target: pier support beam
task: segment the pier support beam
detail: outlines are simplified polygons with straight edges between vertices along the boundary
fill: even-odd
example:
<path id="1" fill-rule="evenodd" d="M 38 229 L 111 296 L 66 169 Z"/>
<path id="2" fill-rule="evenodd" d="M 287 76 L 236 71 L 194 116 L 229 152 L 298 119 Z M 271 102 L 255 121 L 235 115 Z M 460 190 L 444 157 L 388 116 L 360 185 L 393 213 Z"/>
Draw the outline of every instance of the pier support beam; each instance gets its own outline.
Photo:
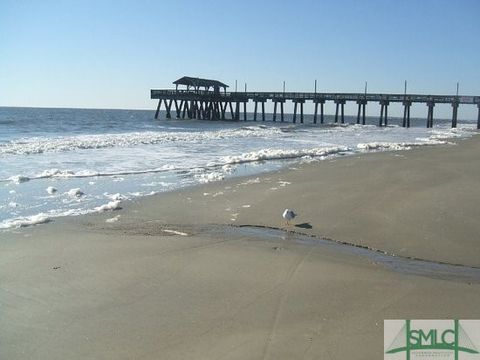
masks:
<path id="1" fill-rule="evenodd" d="M 317 124 L 318 106 L 320 103 L 320 108 L 321 112 L 320 117 L 320 123 L 323 124 L 324 122 L 324 106 L 325 100 L 323 99 L 314 99 L 315 108 L 314 112 L 314 116 L 313 123 L 316 124 Z"/>
<path id="2" fill-rule="evenodd" d="M 454 128 L 458 127 L 457 126 L 457 119 L 458 109 L 459 103 L 456 101 L 451 104 L 453 109 L 452 110 L 452 123 L 451 127 Z"/>
<path id="3" fill-rule="evenodd" d="M 300 111 L 301 115 L 300 116 L 300 120 L 303 125 L 304 121 L 304 110 L 303 106 L 304 102 L 302 102 L 304 101 L 300 102 Z"/>
<path id="4" fill-rule="evenodd" d="M 284 101 L 282 101 L 281 103 L 280 101 L 281 117 L 281 122 L 284 122 Z"/>
<path id="5" fill-rule="evenodd" d="M 366 109 L 367 100 L 357 100 L 356 102 L 358 105 L 357 119 L 356 123 L 359 124 L 360 124 L 360 120 L 362 116 L 362 124 L 365 125 Z"/>
<path id="6" fill-rule="evenodd" d="M 163 100 L 161 98 L 158 103 L 158 104 L 154 117 L 156 119 L 158 119 L 159 113 L 161 106 Z"/>
<path id="7" fill-rule="evenodd" d="M 296 123 L 297 112 L 298 104 L 300 104 L 300 122 L 303 123 L 304 123 L 304 118 L 303 105 L 305 102 L 305 100 L 301 99 L 295 99 L 293 100 L 294 106 L 293 123 Z"/>
<path id="8" fill-rule="evenodd" d="M 366 123 L 366 106 L 367 102 L 365 101 L 362 106 L 362 125 L 365 125 Z"/>
<path id="9" fill-rule="evenodd" d="M 337 100 L 335 100 L 336 108 L 335 119 L 335 123 L 338 123 L 338 119 L 339 111 L 340 109 L 341 123 L 343 124 L 345 123 L 344 112 L 344 106 L 346 102 L 345 100 L 341 99 Z"/>
<path id="10" fill-rule="evenodd" d="M 382 127 L 383 125 L 386 126 L 388 125 L 388 109 L 389 101 L 387 100 L 382 100 L 380 101 L 381 109 L 379 121 L 379 126 Z"/>
<path id="11" fill-rule="evenodd" d="M 238 101 L 236 102 L 235 113 L 235 120 L 237 120 L 238 121 L 240 117 L 240 102 Z"/>
<path id="12" fill-rule="evenodd" d="M 223 120 L 225 120 L 225 114 L 227 105 L 226 101 L 225 103 L 220 102 L 221 118 Z"/>
<path id="13" fill-rule="evenodd" d="M 197 101 L 196 104 L 196 114 L 197 112 L 196 118 L 198 119 L 202 119 L 201 102 L 202 101 Z"/>
<path id="14" fill-rule="evenodd" d="M 345 123 L 344 114 L 344 108 L 345 102 L 344 100 L 341 104 L 341 123 L 343 124 Z"/>
<path id="15" fill-rule="evenodd" d="M 387 127 L 388 125 L 388 104 L 389 103 L 385 104 L 385 109 L 384 126 Z"/>
<path id="16" fill-rule="evenodd" d="M 477 104 L 478 110 L 477 125 L 477 129 L 480 129 L 480 103 Z"/>
<path id="17" fill-rule="evenodd" d="M 182 118 L 186 118 L 185 117 L 186 112 L 189 110 L 188 104 L 188 101 L 184 101 L 183 103 Z"/>
<path id="18" fill-rule="evenodd" d="M 189 118 L 192 119 L 196 119 L 197 107 L 196 101 L 194 101 L 192 100 L 190 104 L 190 109 Z"/>
<path id="19" fill-rule="evenodd" d="M 201 100 L 200 105 L 201 119 L 205 120 L 206 118 L 206 102 L 202 101 Z"/>
<path id="20" fill-rule="evenodd" d="M 339 103 L 335 101 L 336 107 L 335 115 L 335 119 L 334 122 L 337 123 L 338 123 L 338 119 L 339 107 Z"/>
<path id="21" fill-rule="evenodd" d="M 361 104 L 358 100 L 357 102 L 358 106 L 358 110 L 357 115 L 356 124 L 360 124 L 361 108 Z"/>
<path id="22" fill-rule="evenodd" d="M 262 121 L 265 121 L 265 105 L 266 99 L 264 98 L 254 98 L 255 105 L 254 112 L 254 121 L 257 121 L 257 117 L 258 103 L 261 103 L 262 119 Z"/>
<path id="23" fill-rule="evenodd" d="M 297 103 L 298 104 L 295 100 L 294 103 L 294 108 L 293 119 L 293 123 L 296 123 L 297 107 Z"/>
<path id="24" fill-rule="evenodd" d="M 402 123 L 402 127 L 406 127 L 409 128 L 410 126 L 410 108 L 412 104 L 413 103 L 409 100 L 404 100 L 402 103 L 404 107 L 404 111 Z"/>
<path id="25" fill-rule="evenodd" d="M 196 104 L 196 117 L 197 119 L 201 119 L 201 115 L 202 116 L 200 107 L 201 101 L 197 101 L 195 102 Z"/>
<path id="26" fill-rule="evenodd" d="M 178 103 L 176 99 L 175 98 L 174 102 L 176 114 L 176 117 L 177 119 L 180 118 L 180 111 Z"/>
<path id="27" fill-rule="evenodd" d="M 171 119 L 171 112 L 170 112 L 173 100 L 171 99 L 168 103 L 165 99 L 166 111 L 166 117 L 167 119 Z"/>
<path id="28" fill-rule="evenodd" d="M 321 104 L 320 109 L 321 107 L 320 111 L 321 109 L 320 116 L 320 123 L 323 124 L 324 124 L 324 102 L 322 102 L 321 101 L 320 106 Z"/>
<path id="29" fill-rule="evenodd" d="M 233 106 L 231 101 L 228 103 L 229 105 L 231 116 L 231 120 L 234 120 L 235 115 L 234 114 Z"/>
<path id="30" fill-rule="evenodd" d="M 207 121 L 212 119 L 212 106 L 211 102 L 206 101 L 208 102 L 205 103 L 205 111 Z"/>
<path id="31" fill-rule="evenodd" d="M 435 104 L 433 101 L 429 101 L 427 104 L 428 108 L 427 121 L 427 128 L 432 128 L 433 126 L 433 111 Z"/>
<path id="32" fill-rule="evenodd" d="M 220 109 L 219 102 L 215 101 L 213 106 L 214 112 L 214 119 L 216 120 L 220 120 Z"/>
<path id="33" fill-rule="evenodd" d="M 283 104 L 285 101 L 286 100 L 275 98 L 273 100 L 274 104 L 273 121 L 275 122 L 276 121 L 277 113 L 277 107 L 278 103 L 280 103 L 282 111 L 282 122 L 283 120 Z"/>
<path id="34" fill-rule="evenodd" d="M 244 121 L 247 121 L 247 101 L 244 101 L 243 103 L 244 117 Z"/>
<path id="35" fill-rule="evenodd" d="M 317 122 L 318 106 L 318 102 L 313 103 L 315 104 L 314 116 L 313 123 L 316 124 Z"/>

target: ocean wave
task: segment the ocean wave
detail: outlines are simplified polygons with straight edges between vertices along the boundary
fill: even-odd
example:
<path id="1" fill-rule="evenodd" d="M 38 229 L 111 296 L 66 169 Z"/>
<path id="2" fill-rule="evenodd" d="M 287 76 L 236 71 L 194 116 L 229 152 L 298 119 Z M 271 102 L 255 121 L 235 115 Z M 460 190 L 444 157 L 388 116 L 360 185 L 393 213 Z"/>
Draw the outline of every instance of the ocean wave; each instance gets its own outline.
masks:
<path id="1" fill-rule="evenodd" d="M 193 182 L 204 183 L 223 180 L 242 166 L 236 166 L 243 163 L 252 163 L 265 161 L 306 159 L 315 161 L 345 153 L 362 153 L 372 151 L 405 150 L 415 147 L 449 143 L 449 139 L 469 136 L 477 132 L 471 128 L 459 128 L 457 129 L 436 129 L 425 132 L 414 132 L 413 136 L 408 137 L 406 142 L 394 141 L 400 139 L 405 140 L 405 137 L 388 136 L 384 137 L 356 137 L 346 146 L 301 145 L 303 149 L 289 149 L 287 144 L 276 140 L 263 148 L 250 151 L 230 151 L 230 156 L 213 155 L 204 162 L 171 164 L 156 168 L 119 171 L 70 170 L 53 168 L 44 170 L 39 167 L 30 174 L 19 174 L 0 181 L 7 181 L 18 184 L 38 179 L 88 178 L 93 177 L 112 176 L 114 182 L 121 175 L 144 174 L 171 171 L 188 180 L 188 184 Z M 56 209 L 29 216 L 20 217 L 26 204 L 13 196 L 1 206 L 9 218 L 0 222 L 0 229 L 6 229 L 33 225 L 49 222 L 53 218 L 60 216 L 72 216 L 114 210 L 120 208 L 121 201 L 134 197 L 152 195 L 155 191 L 145 192 L 126 190 L 125 195 L 114 192 L 118 189 L 113 184 L 112 193 L 104 193 L 105 198 L 99 199 L 90 187 L 81 187 L 87 194 L 81 197 L 81 189 L 75 188 L 64 193 L 64 189 L 55 196 L 51 196 L 56 188 L 44 186 L 41 190 L 43 195 L 50 194 L 46 198 L 54 200 L 63 196 L 65 201 L 61 205 L 62 209 Z M 206 138 L 210 139 L 242 136 L 249 137 L 253 136 L 268 137 L 270 133 L 283 133 L 282 128 L 268 128 L 253 126 L 232 130 L 191 133 L 177 133 L 183 141 L 201 141 Z M 153 190 L 172 188 L 171 183 L 159 181 L 153 181 L 146 184 L 142 181 L 139 186 L 157 186 Z M 319 140 L 321 145 L 328 141 L 336 142 L 335 138 L 327 137 Z M 124 146 L 129 146 L 139 139 L 130 137 Z M 20 194 L 23 188 L 31 188 L 27 185 L 13 186 Z M 129 134 L 119 134 L 117 138 L 110 146 L 118 146 L 114 142 Z M 354 125 L 349 129 L 343 126 L 341 131 L 355 130 L 359 127 Z M 102 135 L 98 138 L 106 142 L 110 135 Z M 74 141 L 79 140 L 78 136 L 64 139 Z M 390 141 L 367 141 L 374 139 L 388 140 Z M 63 151 L 53 145 L 54 151 Z M 15 194 L 15 190 L 11 189 L 8 194 Z M 415 135 L 426 136 L 425 138 L 415 137 Z M 150 138 L 145 144 L 156 139 Z M 78 186 L 84 182 L 74 182 Z M 74 209 L 68 206 L 83 207 Z M 293 125 L 291 131 L 297 131 Z M 279 144 L 284 148 L 275 148 Z M 10 146 L 11 142 L 3 145 Z M 156 135 L 160 133 L 146 133 Z M 94 198 L 95 204 L 91 203 Z"/>
<path id="2" fill-rule="evenodd" d="M 450 139 L 466 137 L 472 135 L 474 129 L 471 127 L 464 127 L 460 128 L 456 128 L 437 130 L 432 130 L 432 131 L 429 137 L 421 138 L 416 138 L 414 142 L 375 142 L 361 143 L 357 144 L 357 149 L 361 151 L 378 150 L 408 150 L 414 147 L 437 145 L 451 144 Z"/>
<path id="3" fill-rule="evenodd" d="M 447 144 L 449 142 L 441 140 L 430 139 L 426 139 L 421 142 L 377 142 L 361 143 L 357 144 L 357 149 L 364 151 L 375 150 L 408 150 L 414 147 L 426 146 Z"/>
<path id="4" fill-rule="evenodd" d="M 111 172 L 100 172 L 88 170 L 73 171 L 73 170 L 48 169 L 36 174 L 28 176 L 24 175 L 15 175 L 4 179 L 0 179 L 0 182 L 11 182 L 17 184 L 33 180 L 53 178 L 61 179 L 72 178 L 104 177 L 112 176 L 131 175 L 137 175 L 162 172 L 177 169 L 171 165 L 164 165 L 164 166 L 157 168 L 138 170 L 134 170 Z"/>
<path id="5" fill-rule="evenodd" d="M 149 145 L 170 142 L 196 142 L 236 138 L 258 137 L 269 136 L 282 133 L 280 129 L 273 127 L 250 126 L 237 129 L 231 129 L 214 131 L 182 132 L 136 132 L 116 134 L 81 135 L 49 138 L 47 137 L 37 137 L 17 139 L 0 145 L 0 154 L 21 155 L 36 154 L 48 152 L 62 152 L 89 149 L 95 149 L 117 147 L 130 147 L 140 145 Z"/>
<path id="6" fill-rule="evenodd" d="M 338 154 L 338 153 L 350 151 L 350 148 L 343 146 L 336 146 L 328 147 L 305 149 L 298 149 L 294 150 L 286 149 L 274 149 L 268 148 L 250 152 L 235 156 L 229 156 L 223 157 L 223 162 L 226 164 L 236 164 L 261 161 L 270 160 L 292 159 L 306 157 L 322 157 L 330 155 Z"/>
<path id="7" fill-rule="evenodd" d="M 47 213 L 42 212 L 38 214 L 27 216 L 19 217 L 11 219 L 7 219 L 1 222 L 0 223 L 0 230 L 6 230 L 14 228 L 18 228 L 42 224 L 50 222 L 54 218 L 62 217 L 67 216 L 76 216 L 89 214 L 94 213 L 102 213 L 108 211 L 112 211 L 120 209 L 121 200 L 114 200 L 104 204 L 96 207 L 92 209 L 72 209 L 63 211 L 61 210 L 53 210 Z"/>
<path id="8" fill-rule="evenodd" d="M 0 229 L 18 228 L 23 227 L 39 224 L 47 223 L 47 222 L 51 221 L 50 217 L 44 213 L 40 213 L 32 216 L 21 217 L 21 218 L 8 219 L 0 223 Z"/>

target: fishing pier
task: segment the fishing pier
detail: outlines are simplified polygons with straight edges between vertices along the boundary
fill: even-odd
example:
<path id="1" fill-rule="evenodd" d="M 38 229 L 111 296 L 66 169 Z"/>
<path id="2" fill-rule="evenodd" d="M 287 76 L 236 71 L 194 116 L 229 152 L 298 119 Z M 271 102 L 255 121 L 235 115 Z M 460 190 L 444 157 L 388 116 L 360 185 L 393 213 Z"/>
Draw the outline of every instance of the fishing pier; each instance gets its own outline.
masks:
<path id="1" fill-rule="evenodd" d="M 354 102 L 357 106 L 356 123 L 365 125 L 366 117 L 366 107 L 369 102 L 375 102 L 380 104 L 380 110 L 378 126 L 388 126 L 388 108 L 391 103 L 399 103 L 403 105 L 403 116 L 401 126 L 410 128 L 410 109 L 413 103 L 423 103 L 427 106 L 426 128 L 432 128 L 434 121 L 434 108 L 436 104 L 450 104 L 452 108 L 451 127 L 457 127 L 457 117 L 459 105 L 474 105 L 478 108 L 477 129 L 480 129 L 480 96 L 439 95 L 399 94 L 351 93 L 294 92 L 227 92 L 227 85 L 217 80 L 204 79 L 189 77 L 182 77 L 174 82 L 176 89 L 151 89 L 151 99 L 159 99 L 155 115 L 157 120 L 163 103 L 167 118 L 171 118 L 174 111 L 176 118 L 183 118 L 209 120 L 242 120 L 247 121 L 247 103 L 254 103 L 253 121 L 257 121 L 257 116 L 261 116 L 262 121 L 266 120 L 265 103 L 270 100 L 273 104 L 273 121 L 285 122 L 284 104 L 288 101 L 293 103 L 294 109 L 292 116 L 292 123 L 304 123 L 304 103 L 310 100 L 314 105 L 313 124 L 323 124 L 325 120 L 324 104 L 328 101 L 335 103 L 335 123 L 345 124 L 345 114 L 344 107 L 347 102 Z"/>

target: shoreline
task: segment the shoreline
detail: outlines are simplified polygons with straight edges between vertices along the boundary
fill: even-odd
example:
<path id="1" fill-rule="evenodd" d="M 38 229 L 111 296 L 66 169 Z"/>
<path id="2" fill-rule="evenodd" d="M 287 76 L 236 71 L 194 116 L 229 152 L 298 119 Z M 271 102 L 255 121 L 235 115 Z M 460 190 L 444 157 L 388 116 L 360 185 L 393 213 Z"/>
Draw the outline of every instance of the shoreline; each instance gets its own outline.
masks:
<path id="1" fill-rule="evenodd" d="M 177 190 L 122 203 L 122 210 L 56 219 L 51 223 L 3 233 L 0 245 L 0 319 L 0 357 L 11 359 L 81 359 L 85 358 L 204 359 L 284 359 L 301 358 L 362 359 L 381 358 L 383 351 L 383 320 L 409 318 L 478 318 L 480 291 L 478 269 L 457 274 L 433 265 L 443 261 L 478 267 L 480 223 L 475 218 L 480 202 L 480 167 L 472 166 L 480 153 L 480 136 L 455 140 L 459 145 L 439 145 L 403 151 L 380 152 L 329 159 L 253 176 L 239 177 Z M 399 255 L 397 261 L 411 255 L 435 262 L 422 267 L 415 263 L 412 269 L 399 267 L 372 256 L 301 237 L 293 230 L 311 237 L 346 241 Z M 300 214 L 292 226 L 285 226 L 280 215 L 286 206 L 294 209 Z M 251 225 L 280 228 L 276 232 L 252 230 Z M 248 226 L 247 231 L 229 230 L 231 226 Z"/>
<path id="2" fill-rule="evenodd" d="M 391 127 L 392 134 L 388 141 L 377 141 L 365 137 L 365 142 L 354 141 L 341 146 L 325 144 L 318 147 L 307 146 L 303 148 L 285 146 L 278 150 L 274 144 L 259 150 L 246 151 L 229 156 L 219 156 L 206 165 L 198 168 L 193 166 L 186 171 L 188 175 L 184 178 L 181 165 L 177 170 L 169 171 L 167 165 L 139 170 L 126 171 L 69 170 L 68 166 L 61 170 L 56 168 L 40 169 L 36 172 L 13 171 L 11 176 L 0 179 L 7 187 L 12 185 L 12 190 L 6 196 L 9 205 L 2 207 L 0 226 L 1 230 L 22 226 L 34 225 L 64 216 L 75 216 L 98 212 L 112 199 L 106 194 L 120 192 L 130 199 L 156 192 L 170 191 L 177 186 L 183 187 L 190 183 L 210 182 L 213 180 L 267 173 L 273 169 L 287 168 L 294 162 L 303 162 L 308 157 L 314 161 L 337 155 L 362 155 L 371 152 L 408 149 L 442 144 L 454 138 L 472 136 L 472 129 L 438 129 L 425 134 L 416 134 L 413 141 L 412 135 L 397 138 L 393 135 L 397 127 Z M 56 195 L 64 194 L 69 200 L 72 196 L 69 191 L 79 187 L 87 193 L 76 206 L 63 205 L 54 198 L 42 204 L 42 198 L 37 196 L 46 190 L 41 187 L 43 182 L 46 186 L 58 183 L 59 191 Z M 48 142 L 38 142 L 31 151 L 46 151 L 59 145 Z M 97 181 L 109 185 L 103 193 L 92 187 Z M 126 180 L 122 187 L 115 186 L 115 176 L 131 175 L 117 180 Z M 60 146 L 78 146 L 76 142 L 67 136 L 67 143 L 60 142 Z M 24 191 L 31 191 L 34 195 L 31 201 L 22 198 Z M 116 134 L 113 139 L 104 139 L 101 148 L 111 141 L 120 141 Z M 165 183 L 161 181 L 155 188 L 154 179 L 159 177 L 167 179 Z M 17 201 L 24 206 L 17 211 L 8 211 L 10 207 L 18 207 Z M 146 183 L 139 186 L 134 185 L 144 176 Z M 128 140 L 136 143 L 139 139 L 134 137 Z M 17 190 L 16 186 L 22 183 L 26 184 Z M 150 141 L 156 141 L 155 135 Z M 340 139 L 342 131 L 338 131 Z M 64 198 L 63 203 L 68 204 Z M 15 195 L 18 190 L 19 196 Z"/>
<path id="3" fill-rule="evenodd" d="M 286 206 L 298 210 L 297 225 L 305 222 L 305 227 L 294 228 L 305 234 L 378 250 L 395 255 L 476 267 L 480 266 L 480 248 L 477 244 L 476 235 L 480 230 L 480 226 L 474 216 L 480 202 L 480 195 L 475 188 L 474 178 L 480 178 L 480 174 L 469 163 L 475 159 L 475 151 L 480 151 L 480 137 L 474 136 L 466 139 L 456 139 L 456 145 L 438 145 L 402 151 L 385 151 L 334 158 L 308 164 L 297 164 L 278 170 L 253 176 L 237 177 L 157 194 L 122 204 L 124 216 L 120 213 L 119 225 L 127 217 L 134 221 L 158 220 L 162 223 L 179 225 L 226 224 L 261 226 L 284 228 L 280 214 Z M 365 177 L 357 180 L 350 177 L 352 172 L 361 173 Z M 111 212 L 86 216 L 98 216 L 105 220 L 110 217 Z M 463 167 L 469 168 L 471 179 L 461 172 Z M 176 205 L 165 209 L 160 205 L 163 201 Z M 381 168 L 382 173 L 372 177 L 372 170 Z M 202 207 L 209 208 L 209 214 L 202 213 Z M 432 241 L 440 248 L 434 249 L 430 246 Z M 453 246 L 456 238 L 462 246 Z M 389 207 L 389 211 L 382 211 L 381 206 Z M 401 217 L 398 221 L 391 212 Z M 428 180 L 437 182 L 430 186 Z M 252 187 L 259 188 L 250 193 Z M 454 169 L 442 170 L 450 166 Z M 406 226 L 399 225 L 402 220 Z M 416 197 L 425 198 L 420 201 Z"/>
<path id="4" fill-rule="evenodd" d="M 149 214 L 156 210 L 160 211 L 159 215 L 164 217 L 163 224 L 174 224 L 180 226 L 206 223 L 220 225 L 257 226 L 281 230 L 285 229 L 284 224 L 279 215 L 274 221 L 274 216 L 268 214 L 266 221 L 247 216 L 238 216 L 242 211 L 246 212 L 252 204 L 235 205 L 239 213 L 233 213 L 233 217 L 221 216 L 221 212 L 212 212 L 214 216 L 210 217 L 200 217 L 202 221 L 195 219 L 200 212 L 198 207 L 209 206 L 213 201 L 204 202 L 211 197 L 220 199 L 234 187 L 247 189 L 251 185 L 258 185 L 263 182 L 273 184 L 275 190 L 283 190 L 292 183 L 282 179 L 294 177 L 296 183 L 303 183 L 303 176 L 298 174 L 305 171 L 309 174 L 330 169 L 335 169 L 337 162 L 344 165 L 348 162 L 345 170 L 349 171 L 357 160 L 376 163 L 388 163 L 396 158 L 415 157 L 427 150 L 425 157 L 433 155 L 438 159 L 450 149 L 466 143 L 480 143 L 480 138 L 475 135 L 465 138 L 450 138 L 446 144 L 435 144 L 399 150 L 382 150 L 351 154 L 304 163 L 293 163 L 276 170 L 227 178 L 217 181 L 190 185 L 181 188 L 127 200 L 120 201 L 119 206 L 106 211 L 94 212 L 72 216 L 62 216 L 49 218 L 47 222 L 0 230 L 5 237 L 16 234 L 21 235 L 24 231 L 37 229 L 41 227 L 72 226 L 89 227 L 91 217 L 103 219 L 93 222 L 99 224 L 113 218 L 118 218 L 120 223 L 124 223 L 126 217 L 142 221 L 154 220 Z M 476 267 L 480 267 L 480 260 L 466 263 L 459 262 L 458 258 L 448 257 L 423 257 L 394 246 L 378 246 L 385 244 L 379 240 L 368 241 L 363 238 L 359 242 L 350 236 L 336 236 L 336 232 L 324 232 L 316 227 L 300 227 L 286 229 L 296 231 L 300 234 L 311 235 L 321 238 L 331 239 L 336 242 L 378 251 L 395 256 L 455 265 L 462 265 Z M 171 208 L 176 211 L 171 214 L 156 208 L 155 203 L 167 198 L 167 202 L 175 202 L 178 198 L 192 202 L 190 195 L 196 195 L 196 207 L 183 215 L 189 214 L 189 221 L 174 221 L 175 217 L 181 220 L 183 216 L 178 216 L 179 208 Z M 480 258 L 480 249 L 475 249 L 474 256 Z M 248 196 L 245 191 L 240 195 L 230 194 L 237 197 Z M 118 219 L 113 219 L 109 226 L 114 227 Z M 268 191 L 274 188 L 267 189 L 264 185 L 262 191 Z M 33 232 L 28 231 L 27 236 L 31 236 Z M 343 179 L 348 183 L 352 179 Z M 295 199 L 288 199 L 289 204 Z M 283 207 L 294 207 L 290 204 Z M 424 250 L 420 254 L 428 254 Z M 437 150 L 443 154 L 436 154 Z M 277 178 L 277 185 L 273 179 Z M 342 223 L 334 227 L 339 228 Z"/>

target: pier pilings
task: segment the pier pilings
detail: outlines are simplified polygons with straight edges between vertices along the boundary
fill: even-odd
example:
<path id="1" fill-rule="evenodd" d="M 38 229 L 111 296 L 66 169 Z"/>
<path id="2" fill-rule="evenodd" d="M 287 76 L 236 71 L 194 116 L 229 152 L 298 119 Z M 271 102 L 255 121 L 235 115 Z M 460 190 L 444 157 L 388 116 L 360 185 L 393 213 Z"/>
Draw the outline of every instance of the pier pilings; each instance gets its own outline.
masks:
<path id="1" fill-rule="evenodd" d="M 325 93 L 277 92 L 222 92 L 197 89 L 193 90 L 176 90 L 151 90 L 151 99 L 159 99 L 154 116 L 157 120 L 163 105 L 166 119 L 170 119 L 173 105 L 176 118 L 182 118 L 212 120 L 240 120 L 242 104 L 243 104 L 243 120 L 247 122 L 247 103 L 252 100 L 254 104 L 253 120 L 257 121 L 260 102 L 262 121 L 266 121 L 265 102 L 273 101 L 273 121 L 277 121 L 278 113 L 278 105 L 280 105 L 280 121 L 285 122 L 284 105 L 286 101 L 292 101 L 294 107 L 292 122 L 296 123 L 299 115 L 301 124 L 305 121 L 304 110 L 304 104 L 308 101 L 312 101 L 314 106 L 313 123 L 323 124 L 325 119 L 324 106 L 328 100 L 335 104 L 335 123 L 345 124 L 345 105 L 348 101 L 357 103 L 356 123 L 366 125 L 366 105 L 370 102 L 378 102 L 380 106 L 379 126 L 388 126 L 388 106 L 392 103 L 403 103 L 403 117 L 400 125 L 406 128 L 410 127 L 410 110 L 413 103 L 424 103 L 428 107 L 426 125 L 429 128 L 433 127 L 434 117 L 434 108 L 436 104 L 450 104 L 452 108 L 452 117 L 451 126 L 454 128 L 458 126 L 458 108 L 462 105 L 469 104 L 478 106 L 477 128 L 480 128 L 480 96 L 421 95 L 415 94 L 379 94 L 357 93 Z"/>
<path id="2" fill-rule="evenodd" d="M 428 102 L 427 103 L 428 110 L 427 119 L 427 128 L 432 128 L 433 126 L 433 112 L 435 104 L 435 102 L 434 101 L 430 101 Z"/>
<path id="3" fill-rule="evenodd" d="M 379 120 L 379 127 L 386 126 L 388 126 L 388 107 L 390 103 L 388 100 L 381 100 L 380 102 L 381 108 Z"/>
<path id="4" fill-rule="evenodd" d="M 480 101 L 477 105 L 478 110 L 477 123 L 477 129 L 480 129 Z"/>

